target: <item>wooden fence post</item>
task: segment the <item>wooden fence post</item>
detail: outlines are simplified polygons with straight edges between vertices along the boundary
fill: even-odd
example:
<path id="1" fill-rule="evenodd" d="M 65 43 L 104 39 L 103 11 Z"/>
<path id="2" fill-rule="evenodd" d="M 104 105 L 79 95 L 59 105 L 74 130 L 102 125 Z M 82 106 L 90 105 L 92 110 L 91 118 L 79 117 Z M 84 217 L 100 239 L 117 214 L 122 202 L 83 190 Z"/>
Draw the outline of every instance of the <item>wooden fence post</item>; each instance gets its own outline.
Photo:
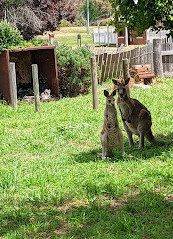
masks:
<path id="1" fill-rule="evenodd" d="M 49 41 L 52 46 L 54 43 L 54 35 L 55 34 L 51 33 L 49 35 Z"/>
<path id="2" fill-rule="evenodd" d="M 98 83 L 97 74 L 96 59 L 95 57 L 91 57 L 90 59 L 91 65 L 91 69 L 92 85 L 92 89 L 93 105 L 93 109 L 96 109 L 97 111 L 98 107 Z"/>
<path id="3" fill-rule="evenodd" d="M 128 59 L 123 59 L 123 73 L 124 81 L 128 79 L 129 77 L 129 63 Z M 127 96 L 130 97 L 130 92 L 129 83 L 126 87 L 127 92 Z"/>
<path id="4" fill-rule="evenodd" d="M 11 90 L 12 104 L 13 108 L 17 109 L 17 89 L 16 80 L 16 76 L 15 63 L 11 62 L 10 62 L 10 74 L 11 86 Z"/>
<path id="5" fill-rule="evenodd" d="M 161 46 L 161 39 L 153 39 L 153 57 L 154 71 L 156 75 L 156 76 L 163 77 L 163 69 L 162 60 L 161 49 L 162 51 Z"/>
<path id="6" fill-rule="evenodd" d="M 39 88 L 38 73 L 38 68 L 37 64 L 32 64 L 32 70 L 33 86 L 34 92 L 35 104 L 35 108 L 36 112 L 39 112 L 40 110 L 40 103 Z"/>

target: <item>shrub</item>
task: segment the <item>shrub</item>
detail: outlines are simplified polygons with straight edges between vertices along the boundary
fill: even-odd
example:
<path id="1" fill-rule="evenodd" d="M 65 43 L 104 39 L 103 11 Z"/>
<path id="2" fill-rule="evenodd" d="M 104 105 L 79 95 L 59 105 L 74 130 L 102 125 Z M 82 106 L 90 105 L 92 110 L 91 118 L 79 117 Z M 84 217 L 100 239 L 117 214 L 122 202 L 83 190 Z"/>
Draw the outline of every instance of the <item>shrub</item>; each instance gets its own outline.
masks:
<path id="1" fill-rule="evenodd" d="M 57 59 L 58 75 L 60 86 L 60 93 L 63 97 L 68 96 L 73 96 L 77 95 L 81 93 L 85 94 L 88 93 L 88 89 L 90 85 L 91 81 L 90 62 L 90 58 L 93 54 L 88 49 L 84 47 L 73 50 L 68 47 L 64 46 L 60 46 L 56 48 Z"/>
<path id="2" fill-rule="evenodd" d="M 72 23 L 71 22 L 66 20 L 67 19 L 62 19 L 60 25 L 60 27 L 71 27 L 72 25 Z"/>
<path id="3" fill-rule="evenodd" d="M 37 38 L 30 39 L 32 40 L 28 42 L 24 40 L 18 29 L 14 27 L 11 23 L 7 23 L 6 21 L 0 21 L 0 53 L 6 49 L 23 48 L 29 47 L 32 46 L 41 46 L 47 44 L 48 42 L 49 41 Z"/>
<path id="4" fill-rule="evenodd" d="M 12 26 L 13 25 L 4 21 L 0 21 L 0 52 L 1 52 L 6 49 L 11 48 L 13 46 L 15 46 L 24 44 L 24 41 L 22 36 L 19 31 Z"/>
<path id="5" fill-rule="evenodd" d="M 30 42 L 32 45 L 33 46 L 41 46 L 49 44 L 49 41 L 47 39 L 43 39 L 35 37 L 31 39 Z"/>

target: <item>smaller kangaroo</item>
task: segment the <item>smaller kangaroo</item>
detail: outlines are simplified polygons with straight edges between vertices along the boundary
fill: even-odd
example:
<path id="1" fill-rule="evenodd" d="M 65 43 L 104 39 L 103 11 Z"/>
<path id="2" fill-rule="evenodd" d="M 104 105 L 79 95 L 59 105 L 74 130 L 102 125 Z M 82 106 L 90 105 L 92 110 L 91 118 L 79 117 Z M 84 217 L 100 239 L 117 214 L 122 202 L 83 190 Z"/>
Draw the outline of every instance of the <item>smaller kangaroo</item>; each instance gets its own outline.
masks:
<path id="1" fill-rule="evenodd" d="M 116 90 L 114 90 L 109 96 L 109 92 L 105 90 L 104 89 L 104 94 L 106 98 L 106 106 L 104 112 L 104 122 L 100 137 L 101 141 L 102 149 L 102 158 L 103 160 L 111 154 L 114 147 L 119 146 L 120 146 L 122 153 L 123 156 L 125 154 L 124 147 L 123 135 L 121 130 L 119 127 L 119 125 L 117 117 L 117 111 L 115 107 L 115 101 L 114 97 L 116 93 Z"/>
<path id="2" fill-rule="evenodd" d="M 118 95 L 117 104 L 119 108 L 123 122 L 124 127 L 128 136 L 128 138 L 130 146 L 134 146 L 133 137 L 132 139 L 132 134 L 134 134 L 140 137 L 139 147 L 144 149 L 144 137 L 151 143 L 155 143 L 156 141 L 152 133 L 151 128 L 152 124 L 151 115 L 147 108 L 137 100 L 129 97 L 128 98 L 126 88 L 125 86 L 129 83 L 129 79 L 125 80 L 125 83 L 120 83 L 117 81 L 113 79 L 113 83 L 118 86 Z"/>

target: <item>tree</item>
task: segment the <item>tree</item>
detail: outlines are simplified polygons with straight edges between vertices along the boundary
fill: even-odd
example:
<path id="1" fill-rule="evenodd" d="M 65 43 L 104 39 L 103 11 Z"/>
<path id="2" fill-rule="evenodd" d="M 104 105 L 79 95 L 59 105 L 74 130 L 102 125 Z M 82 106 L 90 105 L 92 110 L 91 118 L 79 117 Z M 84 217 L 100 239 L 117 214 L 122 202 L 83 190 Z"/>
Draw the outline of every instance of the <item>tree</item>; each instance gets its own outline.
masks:
<path id="1" fill-rule="evenodd" d="M 136 1 L 132 0 L 108 0 L 111 2 L 112 6 L 114 9 L 114 18 L 113 22 L 117 31 L 121 30 L 126 26 L 132 31 L 137 29 L 138 35 L 141 35 L 144 31 L 145 30 L 151 27 L 154 30 L 158 31 L 162 29 L 165 30 L 169 30 L 171 35 L 173 36 L 173 4 L 172 0 L 140 0 Z"/>
<path id="2" fill-rule="evenodd" d="M 99 19 L 103 18 L 107 18 L 109 16 L 112 9 L 111 5 L 109 1 L 110 0 L 89 0 L 89 12 L 90 22 L 94 22 L 98 20 Z M 85 18 L 86 18 L 86 4 L 84 1 L 83 6 L 83 10 Z"/>
<path id="3" fill-rule="evenodd" d="M 71 22 L 75 21 L 75 11 L 71 0 L 68 1 L 64 0 L 0 0 L 0 19 L 5 19 L 9 22 L 13 23 L 21 32 L 25 40 L 29 40 L 36 35 L 41 34 L 45 31 L 48 30 L 52 31 L 56 29 L 62 19 L 65 19 Z"/>

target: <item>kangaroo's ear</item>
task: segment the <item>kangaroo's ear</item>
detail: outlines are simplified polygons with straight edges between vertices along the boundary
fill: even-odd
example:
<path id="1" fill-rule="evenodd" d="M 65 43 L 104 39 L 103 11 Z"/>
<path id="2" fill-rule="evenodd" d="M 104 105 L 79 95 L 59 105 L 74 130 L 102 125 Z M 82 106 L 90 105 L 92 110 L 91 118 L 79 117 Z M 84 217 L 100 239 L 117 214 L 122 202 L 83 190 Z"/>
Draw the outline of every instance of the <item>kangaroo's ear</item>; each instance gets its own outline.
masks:
<path id="1" fill-rule="evenodd" d="M 120 84 L 117 80 L 113 79 L 112 78 L 112 82 L 116 85 L 119 86 Z"/>
<path id="2" fill-rule="evenodd" d="M 106 98 L 107 97 L 109 96 L 109 92 L 106 90 L 104 90 L 104 94 Z"/>
<path id="3" fill-rule="evenodd" d="M 116 94 L 116 89 L 110 94 L 113 96 L 117 95 Z"/>
<path id="4" fill-rule="evenodd" d="M 126 81 L 125 79 L 124 85 L 127 85 L 129 83 L 130 79 L 129 77 Z"/>

